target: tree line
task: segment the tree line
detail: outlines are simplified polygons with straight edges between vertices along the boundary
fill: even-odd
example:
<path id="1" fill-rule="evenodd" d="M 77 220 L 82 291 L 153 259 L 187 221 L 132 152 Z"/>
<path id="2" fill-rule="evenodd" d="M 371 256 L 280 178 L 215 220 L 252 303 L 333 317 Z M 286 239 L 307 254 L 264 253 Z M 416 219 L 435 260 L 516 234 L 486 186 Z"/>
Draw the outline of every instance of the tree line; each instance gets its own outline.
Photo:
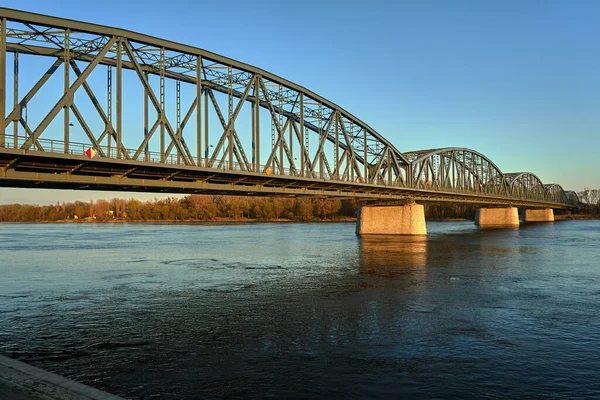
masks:
<path id="1" fill-rule="evenodd" d="M 125 199 L 99 200 L 87 202 L 78 201 L 51 205 L 41 205 L 19 204 L 0 205 L 0 222 L 30 222 L 77 221 L 94 221 L 101 222 L 114 220 L 131 221 L 175 221 L 256 220 L 268 221 L 275 220 L 309 221 L 328 220 L 346 220 L 356 218 L 359 205 L 357 200 L 318 199 L 314 198 L 258 197 L 202 195 L 191 195 L 181 198 L 156 199 L 148 201 L 142 201 L 135 199 Z M 430 204 L 425 206 L 427 218 L 473 218 L 475 207 L 470 205 Z"/>
<path id="2" fill-rule="evenodd" d="M 262 197 L 207 195 L 189 195 L 182 198 L 155 199 L 148 201 L 142 201 L 135 199 L 125 199 L 99 200 L 87 202 L 78 201 L 51 205 L 40 205 L 18 204 L 0 205 L 0 222 L 25 222 L 82 221 L 96 221 L 100 222 L 116 220 L 127 221 L 173 221 L 258 220 L 262 221 L 279 220 L 304 221 L 333 220 L 346 220 L 356 218 L 359 205 L 358 200 L 321 199 L 311 198 Z M 429 219 L 473 219 L 477 206 L 468 204 L 450 203 L 427 203 L 425 207 L 425 216 Z M 588 214 L 598 214 L 600 206 L 600 190 L 586 189 L 578 194 L 582 203 L 581 211 Z"/>
<path id="3" fill-rule="evenodd" d="M 355 217 L 358 205 L 354 200 L 334 200 L 303 198 L 256 197 L 199 195 L 191 195 L 180 198 L 154 199 L 146 202 L 135 199 L 125 199 L 99 200 L 87 202 L 78 201 L 51 205 L 38 205 L 20 204 L 0 205 L 0 222 L 36 222 L 74 220 L 91 220 L 100 222 L 114 220 L 137 221 L 212 221 L 220 219 L 243 220 L 293 220 L 304 221 L 341 219 Z"/>
<path id="4" fill-rule="evenodd" d="M 581 204 L 581 212 L 588 214 L 600 214 L 600 189 L 595 189 L 585 188 L 584 190 L 577 193 Z"/>

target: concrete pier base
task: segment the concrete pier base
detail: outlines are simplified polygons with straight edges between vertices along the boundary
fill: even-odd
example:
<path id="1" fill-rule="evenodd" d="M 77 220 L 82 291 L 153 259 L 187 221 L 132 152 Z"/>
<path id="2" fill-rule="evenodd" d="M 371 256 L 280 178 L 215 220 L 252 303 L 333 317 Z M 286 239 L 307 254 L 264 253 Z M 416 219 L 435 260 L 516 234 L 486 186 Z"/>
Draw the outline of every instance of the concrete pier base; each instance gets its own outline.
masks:
<path id="1" fill-rule="evenodd" d="M 549 208 L 550 209 L 527 209 L 523 211 L 522 218 L 523 222 L 554 222 L 554 214 L 553 209 Z"/>
<path id="2" fill-rule="evenodd" d="M 518 209 L 515 207 L 507 207 L 505 208 L 481 208 L 476 210 L 475 224 L 481 227 L 519 227 L 519 218 Z"/>
<path id="3" fill-rule="evenodd" d="M 426 227 L 424 213 L 424 206 L 417 204 L 410 204 L 401 206 L 362 206 L 359 208 L 356 226 L 356 235 L 376 234 L 389 235 L 426 235 Z"/>

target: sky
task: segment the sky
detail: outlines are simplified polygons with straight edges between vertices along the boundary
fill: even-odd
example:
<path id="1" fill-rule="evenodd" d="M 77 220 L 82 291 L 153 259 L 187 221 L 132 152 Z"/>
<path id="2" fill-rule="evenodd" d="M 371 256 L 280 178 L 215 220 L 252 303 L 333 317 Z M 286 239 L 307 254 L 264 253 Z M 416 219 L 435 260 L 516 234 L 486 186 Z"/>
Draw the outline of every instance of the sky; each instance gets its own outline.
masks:
<path id="1" fill-rule="evenodd" d="M 260 1 L 194 2 L 177 0 L 117 1 L 88 2 L 74 1 L 4 0 L 1 6 L 127 29 L 195 46 L 256 66 L 301 85 L 335 103 L 367 123 L 402 151 L 443 147 L 467 147 L 483 153 L 505 172 L 531 171 L 545 183 L 559 183 L 567 190 L 581 190 L 585 187 L 600 188 L 600 23 L 600 1 L 379 1 Z M 155 198 L 157 194 L 148 194 L 10 189 L 0 188 L 0 203 L 24 202 L 45 204 L 54 202 L 118 197 Z"/>

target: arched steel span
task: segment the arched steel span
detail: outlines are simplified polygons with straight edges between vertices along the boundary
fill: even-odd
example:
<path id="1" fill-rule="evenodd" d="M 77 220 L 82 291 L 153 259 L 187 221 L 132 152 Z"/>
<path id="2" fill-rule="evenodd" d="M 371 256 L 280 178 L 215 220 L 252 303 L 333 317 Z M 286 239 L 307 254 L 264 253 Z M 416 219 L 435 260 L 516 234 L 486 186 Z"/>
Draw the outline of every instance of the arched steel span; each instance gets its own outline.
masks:
<path id="1" fill-rule="evenodd" d="M 534 174 L 526 172 L 521 172 L 517 173 L 509 173 L 504 175 L 509 185 L 511 195 L 517 198 L 527 198 L 543 200 L 545 199 L 546 193 L 543 182 Z"/>
<path id="2" fill-rule="evenodd" d="M 547 200 L 559 203 L 566 204 L 568 203 L 568 199 L 566 194 L 564 190 L 561 185 L 557 184 L 545 184 L 544 186 L 546 193 L 546 198 Z"/>
<path id="3" fill-rule="evenodd" d="M 459 148 L 437 149 L 403 154 L 381 135 L 365 123 L 337 105 L 303 87 L 261 69 L 205 50 L 125 30 L 4 8 L 0 8 L 0 76 L 7 78 L 6 53 L 13 53 L 13 108 L 7 109 L 5 79 L 0 79 L 0 115 L 9 116 L 0 122 L 0 166 L 2 185 L 45 185 L 49 187 L 139 190 L 157 189 L 174 192 L 283 194 L 392 199 L 414 198 L 544 207 L 564 205 L 547 199 L 564 199 L 556 188 L 549 188 L 544 199 L 528 196 L 526 202 L 514 196 L 505 176 L 493 162 L 474 150 Z M 38 63 L 42 59 L 49 60 L 48 70 L 28 86 L 19 80 L 20 65 L 33 59 Z M 64 88 L 52 100 L 46 90 L 57 71 L 62 72 Z M 82 155 L 86 147 L 92 147 L 100 157 L 91 161 Z M 125 113 L 124 103 L 144 112 Z M 55 123 L 60 113 L 63 117 L 61 129 Z M 17 93 L 20 87 L 29 87 L 25 95 Z M 40 107 L 52 101 L 49 111 Z"/>
<path id="4" fill-rule="evenodd" d="M 404 154 L 411 164 L 413 182 L 419 187 L 450 191 L 483 193 L 491 195 L 508 195 L 508 190 L 502 172 L 494 163 L 485 156 L 477 151 L 465 148 L 442 148 L 434 149 L 413 151 Z"/>
<path id="5" fill-rule="evenodd" d="M 560 185 L 545 185 L 535 174 L 526 172 L 512 173 L 503 173 L 500 168 L 484 155 L 474 150 L 465 148 L 440 148 L 414 151 L 404 153 L 405 157 L 409 160 L 412 182 L 417 187 L 434 190 L 483 193 L 493 195 L 509 194 L 513 198 L 567 203 L 568 199 Z"/>
<path id="6" fill-rule="evenodd" d="M 401 152 L 371 127 L 334 103 L 301 86 L 258 68 L 205 50 L 125 30 L 9 9 L 1 8 L 0 15 L 16 26 L 9 26 L 6 35 L 8 52 L 54 57 L 56 62 L 42 79 L 40 84 L 62 64 L 74 70 L 77 79 L 36 128 L 27 127 L 20 119 L 21 110 L 27 105 L 29 98 L 11 111 L 6 122 L 20 123 L 28 134 L 23 144 L 17 143 L 23 150 L 40 146 L 39 139 L 50 123 L 65 107 L 70 108 L 99 154 L 104 155 L 111 149 L 104 149 L 101 143 L 113 140 L 117 149 L 115 157 L 136 160 L 148 157 L 148 143 L 158 129 L 161 133 L 159 160 L 166 161 L 173 153 L 182 164 L 254 171 L 283 172 L 288 169 L 300 176 L 328 178 L 377 184 L 406 185 L 407 162 Z M 115 66 L 117 86 L 121 70 L 134 70 L 157 115 L 156 122 L 139 133 L 139 146 L 131 152 L 123 146 L 125 133 L 118 113 L 114 122 L 103 109 L 86 79 L 99 64 L 108 66 L 109 75 Z M 196 95 L 182 123 L 179 108 L 176 122 L 165 112 L 164 87 L 165 78 L 196 86 Z M 260 132 L 260 111 L 252 109 L 252 155 L 247 154 L 235 125 L 245 103 L 267 110 L 271 126 L 270 137 Z M 78 87 L 84 88 L 106 125 L 99 136 L 85 126 L 85 118 L 71 100 Z M 223 126 L 220 138 L 209 145 L 206 131 L 203 136 L 200 96 L 204 96 L 205 118 L 209 117 L 206 106 L 211 106 Z M 183 130 L 195 110 L 196 116 L 196 150 L 187 146 Z M 268 157 L 260 154 L 262 135 L 272 142 Z M 223 111 L 214 93 L 226 94 L 227 109 Z M 160 88 L 155 91 L 148 75 L 157 75 L 160 81 Z M 77 66 L 80 61 L 88 63 L 84 71 Z M 64 133 L 65 143 L 69 141 L 68 125 Z M 110 87 L 109 91 L 119 91 L 119 87 Z M 34 88 L 31 98 L 38 91 Z M 293 154 L 293 147 L 300 150 Z"/>
<path id="7" fill-rule="evenodd" d="M 577 193 L 575 191 L 569 190 L 570 191 L 565 191 L 565 194 L 567 198 L 567 204 L 573 206 L 579 206 L 580 204 L 580 200 Z"/>

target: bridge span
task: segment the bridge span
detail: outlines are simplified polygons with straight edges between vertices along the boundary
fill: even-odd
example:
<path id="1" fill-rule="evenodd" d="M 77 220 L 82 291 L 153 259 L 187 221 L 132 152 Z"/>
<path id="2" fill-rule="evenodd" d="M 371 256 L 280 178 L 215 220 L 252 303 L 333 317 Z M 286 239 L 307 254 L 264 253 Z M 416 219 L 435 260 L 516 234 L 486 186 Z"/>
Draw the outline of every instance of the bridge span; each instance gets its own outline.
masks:
<path id="1" fill-rule="evenodd" d="M 520 207 L 530 210 L 568 209 L 578 205 L 577 195 L 556 184 L 544 184 L 533 172 L 506 173 L 483 154 L 467 148 L 446 148 L 401 152 L 381 134 L 344 109 L 304 87 L 256 67 L 202 49 L 130 31 L 0 7 L 0 121 L 0 186 L 11 187 L 253 195 L 307 196 L 362 199 L 377 202 L 405 202 L 414 210 L 413 203 L 427 201 L 463 202 L 498 207 Z"/>

